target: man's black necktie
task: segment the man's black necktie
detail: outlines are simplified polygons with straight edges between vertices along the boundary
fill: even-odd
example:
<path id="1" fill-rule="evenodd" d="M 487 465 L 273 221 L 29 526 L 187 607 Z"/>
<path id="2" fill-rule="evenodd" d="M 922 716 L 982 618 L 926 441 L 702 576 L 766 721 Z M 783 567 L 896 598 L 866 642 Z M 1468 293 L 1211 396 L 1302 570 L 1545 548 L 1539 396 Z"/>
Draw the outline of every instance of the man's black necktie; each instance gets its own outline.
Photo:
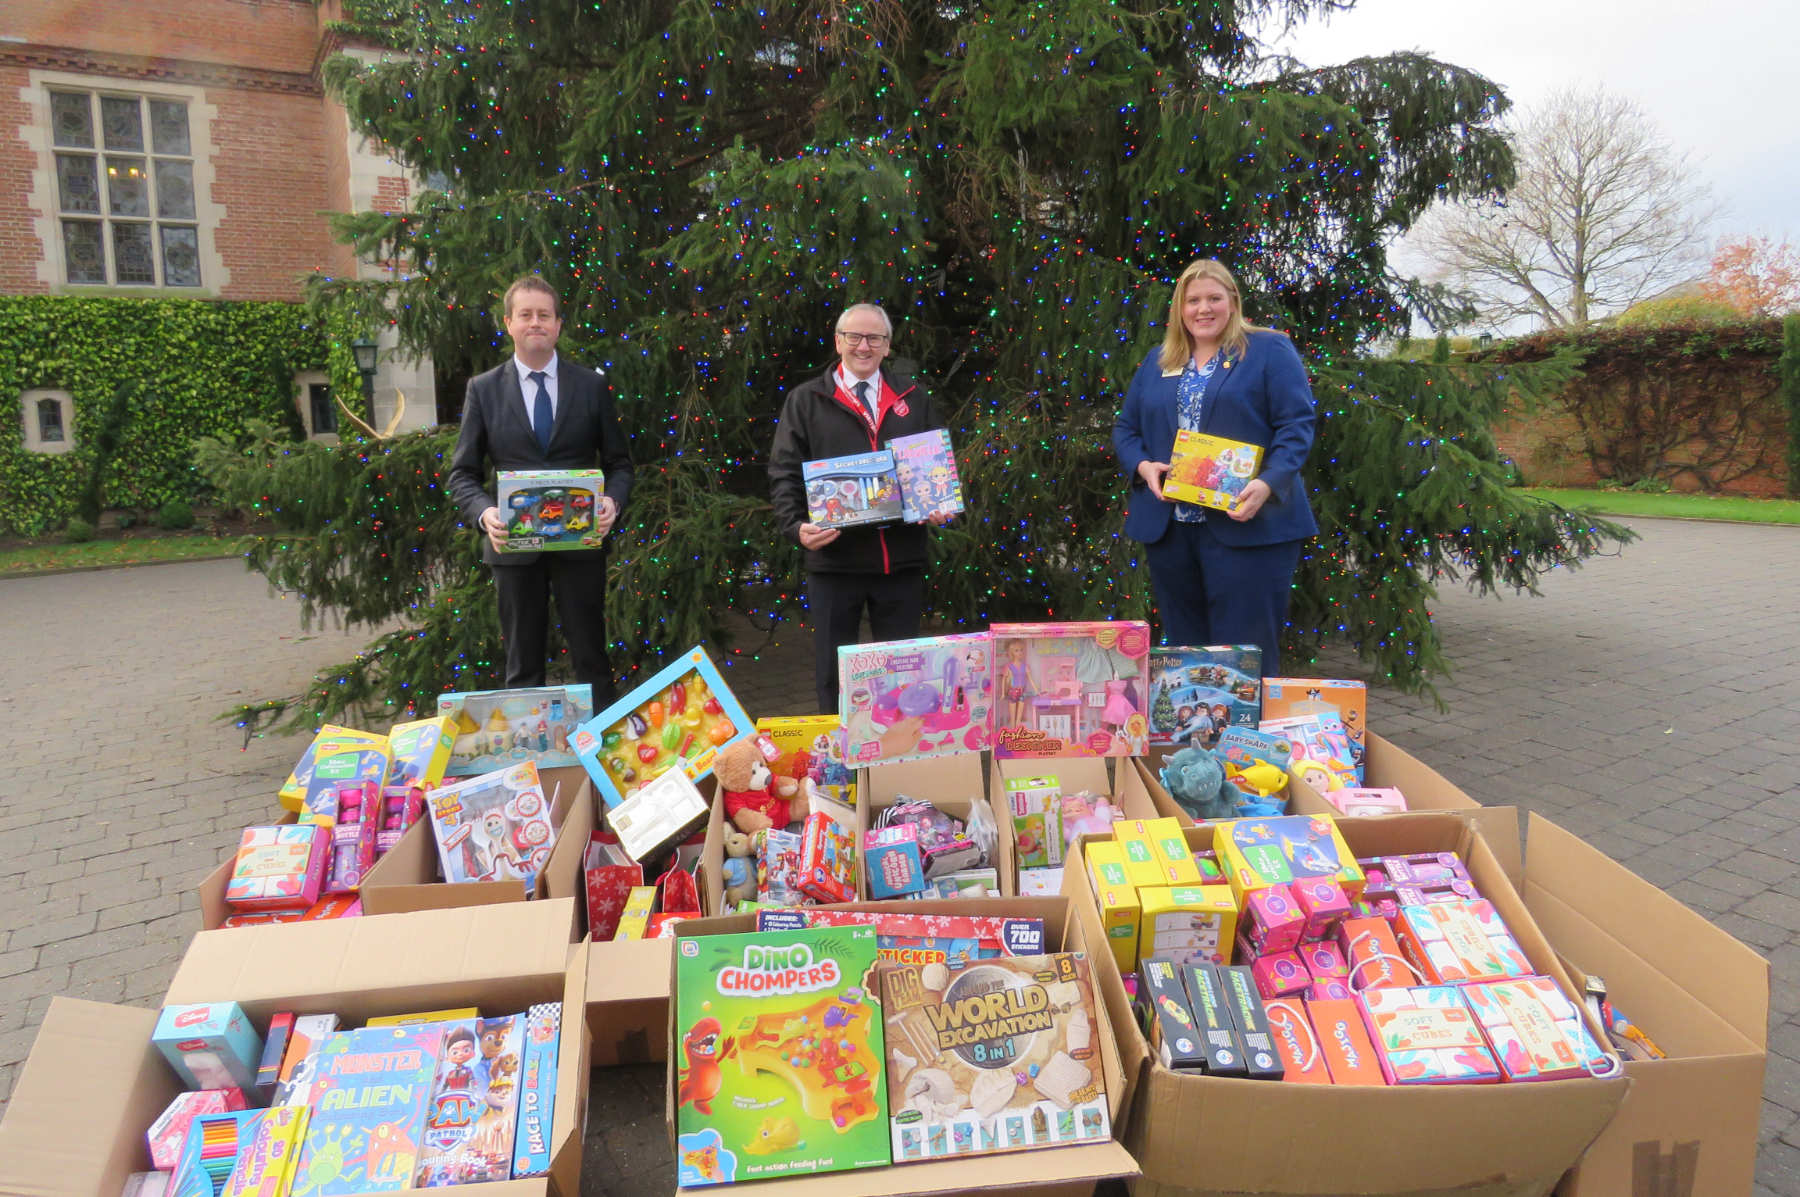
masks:
<path id="1" fill-rule="evenodd" d="M 540 371 L 531 371 L 528 376 L 536 385 L 536 394 L 534 399 L 532 423 L 534 432 L 542 450 L 547 453 L 552 435 L 553 419 L 551 399 L 546 384 L 547 373 Z"/>
<path id="2" fill-rule="evenodd" d="M 871 423 L 875 422 L 876 414 L 869 400 L 869 382 L 865 380 L 858 380 L 853 387 L 858 400 L 869 414 Z"/>

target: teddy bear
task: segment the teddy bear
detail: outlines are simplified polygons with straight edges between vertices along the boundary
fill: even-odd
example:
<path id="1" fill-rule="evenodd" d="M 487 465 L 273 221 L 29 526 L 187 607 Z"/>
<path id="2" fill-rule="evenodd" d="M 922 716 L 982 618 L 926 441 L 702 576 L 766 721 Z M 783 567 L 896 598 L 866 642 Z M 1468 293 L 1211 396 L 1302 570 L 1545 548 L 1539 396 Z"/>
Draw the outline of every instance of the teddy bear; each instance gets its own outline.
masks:
<path id="1" fill-rule="evenodd" d="M 727 909 L 734 909 L 741 901 L 754 901 L 757 896 L 756 872 L 753 858 L 753 844 L 751 835 L 728 825 L 722 830 L 724 855 L 722 874 Z"/>
<path id="2" fill-rule="evenodd" d="M 720 749 L 714 765 L 714 772 L 724 793 L 726 818 L 739 830 L 747 834 L 771 828 L 784 828 L 793 820 L 789 802 L 799 787 L 792 778 L 775 778 L 753 739 L 746 738 L 728 744 Z"/>
<path id="3" fill-rule="evenodd" d="M 1213 752 L 1189 746 L 1182 748 L 1167 759 L 1158 778 L 1181 809 L 1197 821 L 1225 819 L 1236 815 L 1237 789 L 1227 783 L 1223 766 Z"/>

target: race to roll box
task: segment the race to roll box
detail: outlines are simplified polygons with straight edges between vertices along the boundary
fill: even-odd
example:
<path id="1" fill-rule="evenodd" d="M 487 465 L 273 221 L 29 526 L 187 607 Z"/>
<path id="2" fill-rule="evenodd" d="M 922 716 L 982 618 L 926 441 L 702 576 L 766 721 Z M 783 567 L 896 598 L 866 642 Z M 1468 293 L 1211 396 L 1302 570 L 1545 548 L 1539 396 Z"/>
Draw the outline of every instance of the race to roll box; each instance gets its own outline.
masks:
<path id="1" fill-rule="evenodd" d="M 883 1026 L 876 973 L 876 931 L 870 926 L 845 926 L 678 938 L 675 945 L 674 1047 L 677 1182 L 684 1187 L 721 1184 L 786 1175 L 888 1165 L 887 1093 L 882 1084 Z"/>
<path id="2" fill-rule="evenodd" d="M 1095 1000 L 1087 959 L 1083 953 L 976 959 L 956 969 L 941 963 L 885 967 L 882 972 L 888 1053 L 887 1089 L 895 1164 L 1102 1141 L 1110 1137 L 1110 1118 L 1100 1056 Z"/>

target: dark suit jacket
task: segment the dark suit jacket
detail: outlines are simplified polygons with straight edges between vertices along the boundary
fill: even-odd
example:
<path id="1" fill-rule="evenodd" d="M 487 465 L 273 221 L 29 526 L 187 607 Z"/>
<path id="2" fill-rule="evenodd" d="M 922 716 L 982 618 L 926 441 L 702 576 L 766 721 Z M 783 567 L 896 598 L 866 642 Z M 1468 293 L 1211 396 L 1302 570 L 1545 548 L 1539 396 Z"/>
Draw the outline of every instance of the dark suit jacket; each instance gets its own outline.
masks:
<path id="1" fill-rule="evenodd" d="M 1239 548 L 1307 538 L 1318 532 L 1300 473 L 1314 440 L 1314 402 L 1302 360 L 1286 335 L 1268 330 L 1252 330 L 1244 356 L 1216 369 L 1206 388 L 1200 432 L 1262 446 L 1265 451 L 1258 476 L 1270 486 L 1271 494 L 1257 515 L 1242 524 L 1221 512 L 1207 512 L 1207 524 L 1221 543 Z M 1144 543 L 1160 541 L 1172 519 L 1174 504 L 1156 499 L 1137 471 L 1143 461 L 1169 462 L 1177 428 L 1176 392 L 1181 370 L 1165 373 L 1153 352 L 1134 377 L 1114 429 L 1115 451 L 1130 481 L 1125 535 Z"/>
<path id="2" fill-rule="evenodd" d="M 482 533 L 482 558 L 490 565 L 528 564 L 541 558 L 539 553 L 496 553 L 478 523 L 483 511 L 497 504 L 489 470 L 604 469 L 604 492 L 623 513 L 634 477 L 626 438 L 617 418 L 613 391 L 604 376 L 558 355 L 558 400 L 549 450 L 541 450 L 528 418 L 513 357 L 470 381 L 449 477 L 449 488 L 467 523 Z M 604 549 L 560 551 L 565 558 L 598 556 Z"/>

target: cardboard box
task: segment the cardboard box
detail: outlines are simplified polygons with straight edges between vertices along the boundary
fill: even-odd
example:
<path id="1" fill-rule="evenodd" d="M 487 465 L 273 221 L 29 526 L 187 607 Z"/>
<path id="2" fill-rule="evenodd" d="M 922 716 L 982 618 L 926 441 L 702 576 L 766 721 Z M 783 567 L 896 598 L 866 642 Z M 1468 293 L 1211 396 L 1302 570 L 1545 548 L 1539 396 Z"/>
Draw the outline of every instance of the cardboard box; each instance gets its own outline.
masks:
<path id="1" fill-rule="evenodd" d="M 452 884 L 439 880 L 441 873 L 437 841 L 427 818 L 404 832 L 401 838 L 366 874 L 360 891 L 365 916 L 524 901 L 523 886 L 517 881 L 472 882 Z M 576 898 L 576 919 L 571 925 L 571 942 L 584 934 L 585 915 L 582 858 L 595 825 L 596 805 L 589 778 L 579 766 L 540 770 L 541 785 L 550 802 L 552 823 L 558 830 L 548 864 L 538 878 L 533 891 L 535 899 Z"/>
<path id="2" fill-rule="evenodd" d="M 1056 777 L 1064 793 L 1087 791 L 1104 797 L 1128 819 L 1147 820 L 1160 817 L 1165 813 L 1156 805 L 1140 774 L 1132 766 L 1137 762 L 1096 757 L 1042 758 L 1005 758 L 994 756 L 991 760 L 989 793 L 994 795 L 1002 815 L 1010 813 L 1006 795 L 1007 782 L 1021 779 Z M 1011 894 L 1019 893 L 1017 853 L 1013 851 L 1013 863 L 1010 875 L 1003 875 L 1003 884 L 1011 884 Z M 1013 848 L 1009 822 L 1002 824 L 1003 836 Z M 1071 859 L 1065 843 L 1065 867 L 1079 863 L 1079 859 Z"/>
<path id="3" fill-rule="evenodd" d="M 880 812 L 893 804 L 901 796 L 925 800 L 952 816 L 966 822 L 974 803 L 984 804 L 998 832 L 994 856 L 987 865 L 996 868 L 1004 896 L 1016 896 L 1016 860 L 1010 829 L 1011 819 L 1002 797 L 990 801 L 980 753 L 965 753 L 875 765 L 859 771 L 856 840 L 860 845 Z M 868 898 L 866 871 L 858 868 L 858 898 Z"/>
<path id="4" fill-rule="evenodd" d="M 1100 970 L 1101 987 L 1129 1077 L 1124 1142 L 1144 1171 L 1133 1191 L 1140 1197 L 1182 1193 L 1295 1195 L 1384 1194 L 1508 1197 L 1546 1193 L 1614 1115 L 1630 1083 L 1625 1078 L 1443 1088 L 1428 1093 L 1271 1083 L 1174 1073 L 1158 1064 L 1130 1016 L 1130 1002 L 1116 967 Z M 1565 983 L 1568 979 L 1478 828 L 1485 822 L 1505 835 L 1516 825 L 1517 812 L 1504 808 L 1461 815 L 1429 813 L 1343 821 L 1343 836 L 1357 855 L 1458 850 L 1482 889 L 1514 930 L 1534 966 Z M 1103 934 L 1085 870 L 1065 869 L 1065 890 L 1092 940 Z M 1296 1136 L 1343 1128 L 1380 1128 L 1380 1133 L 1333 1134 L 1331 1150 L 1294 1151 Z M 1196 1143 L 1231 1144 L 1230 1151 L 1207 1151 L 1199 1167 Z M 1188 829 L 1189 845 L 1199 847 L 1210 841 L 1210 830 Z"/>
<path id="5" fill-rule="evenodd" d="M 375 1015 L 476 1004 L 493 1013 L 522 1012 L 534 1002 L 561 1000 L 570 1011 L 585 1008 L 586 958 L 571 962 L 564 933 L 574 914 L 552 902 L 421 912 L 393 918 L 351 920 L 349 937 L 327 923 L 283 924 L 250 932 L 220 929 L 196 935 L 163 1002 L 170 1004 L 234 999 L 260 1028 L 278 1011 L 339 1014 L 349 1026 Z M 53 1001 L 0 1124 L 0 1193 L 117 1195 L 129 1174 L 151 1167 L 145 1130 L 179 1090 L 175 1075 L 149 1040 L 158 1011 L 60 998 Z M 480 1186 L 483 1197 L 577 1197 L 588 1085 L 560 1084 L 556 1096 L 551 1173 L 545 1177 Z M 586 1078 L 589 1065 L 584 1034 L 565 1032 L 560 1045 L 559 1076 Z"/>
<path id="6" fill-rule="evenodd" d="M 883 1167 L 807 1177 L 757 1181 L 754 1187 L 759 1197 L 882 1197 L 901 1194 L 965 1193 L 994 1188 L 1034 1194 L 1091 1194 L 1099 1179 L 1136 1176 L 1138 1169 L 1128 1152 L 1115 1138 L 1106 1142 Z M 1065 899 L 1000 899 L 903 903 L 904 909 L 931 913 L 1031 917 L 1043 919 L 1047 951 L 1086 951 L 1090 968 L 1097 957 L 1087 946 L 1086 931 Z M 1116 1129 L 1125 1078 L 1105 1002 L 1100 1003 L 1095 1022 L 1111 1117 Z M 676 942 L 692 936 L 754 930 L 752 914 L 692 921 L 681 924 Z M 682 1029 L 671 1025 L 665 1031 L 670 1062 L 667 1107 L 671 1149 L 674 1141 L 675 1092 L 680 1060 L 678 1045 Z M 879 909 L 884 903 L 856 903 L 844 909 Z M 1102 973 L 1095 968 L 1096 984 Z"/>
<path id="7" fill-rule="evenodd" d="M 1611 999 L 1669 1055 L 1669 1059 L 1626 1063 L 1632 1087 L 1615 1117 L 1557 1189 L 1558 1197 L 1609 1197 L 1627 1193 L 1748 1194 L 1754 1186 L 1767 1040 L 1770 971 L 1767 961 L 1685 906 L 1551 821 L 1533 813 L 1527 820 L 1525 867 L 1517 874 L 1526 906 L 1579 984 L 1587 972 L 1604 977 Z"/>

